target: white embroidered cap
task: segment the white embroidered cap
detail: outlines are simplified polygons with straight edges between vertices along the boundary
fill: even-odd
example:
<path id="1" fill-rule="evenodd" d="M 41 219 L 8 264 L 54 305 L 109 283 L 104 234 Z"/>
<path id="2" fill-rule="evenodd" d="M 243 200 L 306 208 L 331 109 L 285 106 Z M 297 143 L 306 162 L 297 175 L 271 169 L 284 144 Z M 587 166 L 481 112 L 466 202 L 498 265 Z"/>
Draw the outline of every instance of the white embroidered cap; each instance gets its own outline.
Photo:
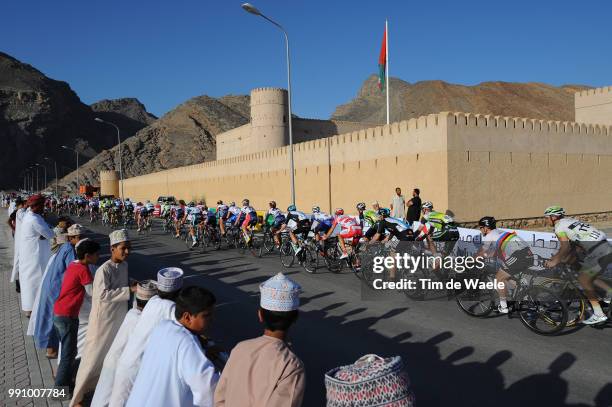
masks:
<path id="1" fill-rule="evenodd" d="M 116 230 L 110 233 L 109 237 L 110 239 L 110 245 L 112 246 L 120 243 L 129 241 L 127 230 L 123 229 L 119 229 L 121 230 Z"/>
<path id="2" fill-rule="evenodd" d="M 260 285 L 260 291 L 261 295 L 260 304 L 261 308 L 272 311 L 279 311 L 284 312 L 296 310 L 298 309 L 300 304 L 299 295 L 301 291 L 300 285 L 280 272 Z"/>
<path id="3" fill-rule="evenodd" d="M 158 271 L 157 280 L 157 287 L 159 291 L 164 292 L 172 292 L 177 290 L 181 288 L 183 284 L 183 275 L 184 273 L 182 269 L 175 267 L 168 267 Z"/>

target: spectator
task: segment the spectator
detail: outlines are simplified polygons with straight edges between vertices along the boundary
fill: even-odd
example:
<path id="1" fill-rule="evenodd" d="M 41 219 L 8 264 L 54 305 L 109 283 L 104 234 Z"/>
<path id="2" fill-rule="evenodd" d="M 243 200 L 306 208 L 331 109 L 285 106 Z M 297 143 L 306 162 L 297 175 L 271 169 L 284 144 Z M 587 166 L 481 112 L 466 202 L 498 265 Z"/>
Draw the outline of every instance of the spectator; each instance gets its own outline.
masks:
<path id="1" fill-rule="evenodd" d="M 179 406 L 202 406 L 211 407 L 219 375 L 211 361 L 207 358 L 199 338 L 208 329 L 214 314 L 215 296 L 204 288 L 192 286 L 183 289 L 177 297 L 174 318 L 161 321 L 152 332 L 145 348 L 141 368 L 138 372 L 134 385 L 125 407 L 158 406 L 162 407 Z M 248 402 L 240 406 L 254 406 Z"/>
<path id="2" fill-rule="evenodd" d="M 416 188 L 413 191 L 413 198 L 408 201 L 407 221 L 410 223 L 420 220 L 421 206 L 420 189 Z"/>
<path id="3" fill-rule="evenodd" d="M 104 359 L 128 311 L 128 302 L 131 292 L 135 292 L 137 283 L 128 284 L 128 265 L 126 261 L 130 251 L 131 246 L 126 230 L 116 230 L 109 235 L 111 248 L 111 258 L 107 261 L 96 271 L 93 284 L 92 305 L 83 352 L 77 375 L 71 406 L 80 405 L 87 393 L 94 390 L 99 377 Z"/>
<path id="4" fill-rule="evenodd" d="M 82 239 L 76 247 L 77 260 L 71 263 L 66 270 L 58 298 L 53 307 L 54 315 L 54 326 L 57 331 L 62 349 L 60 363 L 57 371 L 55 383 L 56 386 L 72 386 L 73 371 L 77 350 L 78 316 L 85 294 L 91 296 L 93 279 L 87 266 L 96 264 L 99 258 L 100 244 L 88 239 Z"/>
<path id="5" fill-rule="evenodd" d="M 157 280 L 157 294 L 151 298 L 142 313 L 118 360 L 110 401 L 110 406 L 122 406 L 126 404 L 140 368 L 147 342 L 154 328 L 162 321 L 175 319 L 175 301 L 179 294 L 183 284 L 183 270 L 175 267 L 168 267 L 158 271 Z"/>
<path id="6" fill-rule="evenodd" d="M 67 238 L 68 241 L 60 246 L 56 253 L 50 259 L 43 277 L 38 298 L 38 303 L 32 315 L 28 334 L 33 334 L 36 346 L 41 349 L 47 348 L 47 357 L 51 359 L 57 357 L 58 340 L 53 321 L 53 312 L 54 304 L 57 300 L 60 294 L 65 273 L 68 267 L 75 261 L 76 257 L 75 247 L 79 242 L 84 231 L 83 227 L 78 224 L 74 224 L 68 229 Z"/>
<path id="7" fill-rule="evenodd" d="M 279 273 L 260 285 L 261 296 L 258 317 L 264 328 L 263 336 L 241 342 L 233 349 L 223 372 L 215 393 L 215 407 L 297 407 L 301 406 L 305 388 L 305 373 L 302 361 L 293 353 L 287 342 L 288 331 L 298 316 L 300 286 L 292 280 Z"/>
<path id="8" fill-rule="evenodd" d="M 390 207 L 391 211 L 391 216 L 398 219 L 404 219 L 405 209 L 406 202 L 404 197 L 401 193 L 401 188 L 397 187 L 395 190 L 396 194 L 391 201 Z"/>
<path id="9" fill-rule="evenodd" d="M 27 204 L 29 207 L 21 221 L 17 218 L 17 244 L 18 255 L 15 261 L 18 265 L 18 276 L 20 281 L 22 310 L 25 311 L 27 317 L 30 317 L 33 307 L 35 296 L 39 289 L 44 271 L 51 256 L 51 250 L 50 239 L 54 237 L 53 231 L 47 224 L 41 215 L 44 209 L 45 198 L 41 195 L 34 195 L 29 198 Z"/>
<path id="10" fill-rule="evenodd" d="M 91 407 L 105 407 L 109 406 L 118 360 L 135 328 L 140 318 L 143 309 L 151 298 L 157 295 L 157 286 L 153 280 L 145 280 L 138 284 L 135 296 L 135 306 L 129 310 L 105 358 L 98 383 L 91 403 Z"/>

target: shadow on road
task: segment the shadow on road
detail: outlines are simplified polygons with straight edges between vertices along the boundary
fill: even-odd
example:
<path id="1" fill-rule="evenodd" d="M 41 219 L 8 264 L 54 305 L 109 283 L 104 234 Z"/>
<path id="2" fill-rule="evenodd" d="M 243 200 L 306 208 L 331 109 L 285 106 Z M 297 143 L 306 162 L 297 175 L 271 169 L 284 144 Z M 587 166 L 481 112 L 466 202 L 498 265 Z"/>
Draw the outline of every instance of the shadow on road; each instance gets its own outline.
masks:
<path id="1" fill-rule="evenodd" d="M 603 407 L 612 407 L 612 383 L 606 384 L 595 397 L 592 405 L 567 403 L 568 383 L 561 375 L 577 361 L 572 353 L 563 353 L 550 362 L 548 369 L 507 384 L 500 368 L 514 356 L 509 350 L 499 350 L 484 361 L 469 360 L 476 348 L 468 346 L 455 348 L 447 357 L 442 357 L 439 345 L 454 338 L 453 331 L 443 331 L 424 341 L 412 341 L 413 333 L 405 332 L 389 338 L 377 332 L 375 325 L 380 321 L 406 313 L 407 307 L 392 307 L 381 315 L 356 318 L 368 309 L 357 307 L 339 315 L 331 315 L 333 311 L 349 303 L 335 302 L 316 310 L 302 311 L 296 325 L 291 331 L 292 347 L 305 364 L 307 375 L 307 389 L 304 402 L 304 407 L 325 406 L 324 373 L 335 367 L 351 363 L 366 353 L 375 353 L 382 356 L 401 355 L 412 382 L 418 406 L 446 406 L 463 407 L 472 406 Z M 241 280 L 240 275 L 261 269 L 256 260 L 248 257 L 234 256 L 234 252 L 227 252 L 222 259 L 209 259 L 207 253 L 194 258 L 192 253 L 176 252 L 175 248 L 148 240 L 134 240 L 132 253 L 129 260 L 131 277 L 138 279 L 154 278 L 160 266 L 177 266 L 183 268 L 187 277 L 186 284 L 204 286 L 214 292 L 219 302 L 212 336 L 229 349 L 239 341 L 261 335 L 261 328 L 255 316 L 259 299 L 257 290 L 248 291 L 247 286 L 257 285 L 269 278 L 265 274 L 257 277 L 250 275 Z M 334 296 L 334 291 L 324 291 L 311 295 L 304 293 L 302 304 L 311 309 L 318 299 Z M 156 249 L 156 255 L 145 255 L 138 252 L 146 247 Z M 104 235 L 95 235 L 96 240 L 107 242 Z M 221 278 L 232 278 L 225 283 Z M 107 244 L 102 253 L 108 250 Z"/>

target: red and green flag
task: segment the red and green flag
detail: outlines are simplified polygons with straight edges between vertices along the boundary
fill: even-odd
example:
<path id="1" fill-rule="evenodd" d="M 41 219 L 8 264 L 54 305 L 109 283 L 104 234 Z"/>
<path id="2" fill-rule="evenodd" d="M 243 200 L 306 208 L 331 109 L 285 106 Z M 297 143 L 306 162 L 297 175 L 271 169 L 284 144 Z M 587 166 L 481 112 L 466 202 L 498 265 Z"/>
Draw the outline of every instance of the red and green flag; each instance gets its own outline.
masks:
<path id="1" fill-rule="evenodd" d="M 385 29 L 382 42 L 378 63 L 379 69 L 378 86 L 383 92 L 385 88 L 385 83 L 387 79 L 386 76 L 387 54 L 387 28 L 385 25 Z"/>

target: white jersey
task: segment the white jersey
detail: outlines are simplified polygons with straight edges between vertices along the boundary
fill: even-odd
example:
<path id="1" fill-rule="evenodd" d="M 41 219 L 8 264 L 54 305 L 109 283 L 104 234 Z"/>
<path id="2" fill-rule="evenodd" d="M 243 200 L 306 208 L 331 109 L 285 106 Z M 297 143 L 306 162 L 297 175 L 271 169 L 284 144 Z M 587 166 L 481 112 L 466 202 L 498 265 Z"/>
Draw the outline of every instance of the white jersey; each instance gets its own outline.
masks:
<path id="1" fill-rule="evenodd" d="M 605 233 L 588 224 L 572 218 L 562 218 L 555 223 L 555 235 L 560 238 L 565 237 L 572 242 L 576 243 L 579 245 L 583 246 L 583 243 L 590 242 L 599 242 L 608 239 Z"/>

